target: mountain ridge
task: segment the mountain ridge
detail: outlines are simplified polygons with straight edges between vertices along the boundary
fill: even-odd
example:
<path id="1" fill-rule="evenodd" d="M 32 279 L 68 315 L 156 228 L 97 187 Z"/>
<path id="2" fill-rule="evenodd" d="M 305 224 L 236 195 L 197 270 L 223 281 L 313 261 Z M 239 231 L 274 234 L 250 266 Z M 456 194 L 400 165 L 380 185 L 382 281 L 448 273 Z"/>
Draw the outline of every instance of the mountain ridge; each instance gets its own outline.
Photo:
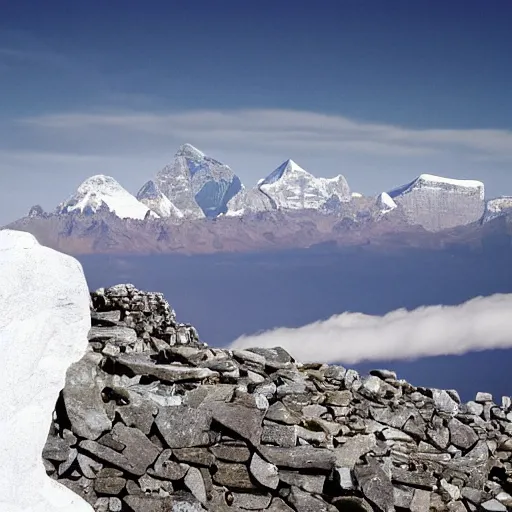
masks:
<path id="1" fill-rule="evenodd" d="M 459 180 L 422 173 L 411 182 L 373 197 L 352 193 L 344 175 L 329 178 L 315 177 L 291 159 L 285 161 L 251 188 L 246 188 L 230 167 L 209 156 L 190 144 L 183 144 L 175 154 L 173 162 L 162 168 L 153 180 L 147 181 L 134 197 L 112 177 L 101 175 L 91 176 L 79 186 L 76 192 L 49 214 L 37 205 L 30 209 L 28 216 L 11 223 L 6 227 L 27 231 L 43 239 L 49 245 L 65 252 L 174 252 L 197 253 L 225 251 L 248 251 L 313 246 L 317 244 L 333 243 L 338 246 L 363 245 L 431 246 L 440 247 L 452 243 L 478 244 L 489 233 L 501 230 L 503 237 L 509 236 L 509 223 L 506 219 L 512 216 L 512 199 L 505 197 L 486 201 L 484 183 L 476 180 Z"/>

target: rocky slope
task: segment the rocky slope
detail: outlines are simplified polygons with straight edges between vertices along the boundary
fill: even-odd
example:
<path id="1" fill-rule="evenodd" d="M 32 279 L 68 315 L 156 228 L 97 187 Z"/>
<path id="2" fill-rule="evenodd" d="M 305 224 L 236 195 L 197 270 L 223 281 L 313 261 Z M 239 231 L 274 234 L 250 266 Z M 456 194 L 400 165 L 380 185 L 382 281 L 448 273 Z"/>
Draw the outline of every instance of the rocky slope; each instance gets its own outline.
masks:
<path id="1" fill-rule="evenodd" d="M 292 160 L 288 160 L 283 163 L 264 179 L 259 180 L 257 186 L 247 191 L 245 189 L 228 203 L 227 215 L 238 216 L 253 212 L 273 210 L 302 210 L 306 209 L 321 210 L 326 202 L 335 199 L 342 203 L 351 201 L 351 196 L 348 184 L 345 178 L 340 175 L 333 178 L 318 178 L 309 173 Z"/>
<path id="2" fill-rule="evenodd" d="M 478 250 L 498 240 L 501 247 L 510 247 L 512 238 L 512 215 L 506 213 L 482 225 L 477 223 L 436 232 L 430 232 L 420 226 L 408 223 L 400 207 L 388 211 L 373 198 L 360 198 L 349 203 L 326 202 L 322 211 L 306 210 L 279 210 L 252 213 L 237 217 L 222 216 L 216 219 L 185 220 L 168 218 L 139 220 L 120 219 L 109 211 L 100 211 L 92 216 L 79 213 L 64 215 L 33 214 L 5 227 L 30 232 L 43 244 L 69 254 L 141 254 L 172 253 L 195 254 L 202 253 L 268 251 L 295 248 L 306 248 L 321 244 L 328 244 L 333 247 L 361 246 L 391 251 L 399 250 L 406 247 L 419 247 L 427 249 L 440 249 L 452 246 L 464 247 L 468 250 Z"/>
<path id="3" fill-rule="evenodd" d="M 184 213 L 175 206 L 163 193 L 153 181 L 148 181 L 139 191 L 136 197 L 138 201 L 139 201 L 160 217 L 170 219 L 184 219 Z"/>
<path id="4" fill-rule="evenodd" d="M 414 387 L 387 370 L 375 370 L 365 377 L 341 366 L 318 363 L 301 364 L 283 349 L 216 350 L 199 341 L 195 328 L 178 323 L 173 311 L 160 294 L 142 292 L 127 284 L 92 293 L 90 351 L 68 371 L 66 385 L 57 404 L 43 456 L 47 473 L 83 497 L 99 512 L 217 511 L 330 512 L 351 510 L 372 512 L 505 511 L 512 508 L 512 410 L 510 397 L 503 397 L 498 405 L 487 393 L 480 393 L 470 403 L 461 403 L 456 391 Z"/>
<path id="5" fill-rule="evenodd" d="M 508 196 L 503 196 L 486 201 L 484 217 L 483 218 L 483 223 L 488 222 L 496 218 L 507 215 L 512 213 L 512 197 Z"/>
<path id="6" fill-rule="evenodd" d="M 243 188 L 240 180 L 228 166 L 206 155 L 190 144 L 184 144 L 178 150 L 171 165 L 164 167 L 156 176 L 155 183 L 158 188 L 183 214 L 187 218 L 215 217 L 227 211 L 227 203 Z M 142 191 L 138 193 L 143 197 Z"/>
<path id="7" fill-rule="evenodd" d="M 389 192 L 390 197 L 401 206 L 407 220 L 411 224 L 420 225 L 430 231 L 435 231 L 470 224 L 478 221 L 482 218 L 485 206 L 484 197 L 484 186 L 482 182 L 471 180 L 458 180 L 445 178 L 427 174 L 422 174 L 412 182 Z"/>

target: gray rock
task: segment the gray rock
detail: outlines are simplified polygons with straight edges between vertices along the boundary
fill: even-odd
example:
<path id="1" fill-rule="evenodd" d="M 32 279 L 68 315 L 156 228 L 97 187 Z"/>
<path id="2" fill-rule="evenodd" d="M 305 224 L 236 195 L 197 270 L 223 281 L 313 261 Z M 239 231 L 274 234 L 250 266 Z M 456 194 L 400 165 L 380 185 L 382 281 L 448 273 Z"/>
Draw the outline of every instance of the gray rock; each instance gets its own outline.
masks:
<path id="1" fill-rule="evenodd" d="M 120 415 L 126 426 L 137 428 L 146 435 L 149 434 L 154 421 L 154 417 L 158 411 L 157 405 L 151 401 L 141 399 L 140 396 L 135 393 L 129 393 L 130 403 L 126 405 L 116 407 L 116 410 Z"/>
<path id="2" fill-rule="evenodd" d="M 227 487 L 234 490 L 250 490 L 258 488 L 251 478 L 246 465 L 242 464 L 234 463 L 217 462 L 217 470 L 213 475 L 213 480 L 216 484 Z"/>
<path id="3" fill-rule="evenodd" d="M 368 453 L 376 447 L 376 439 L 374 434 L 370 434 L 368 435 L 358 435 L 348 438 L 344 444 L 334 449 L 333 452 L 335 456 L 336 464 L 339 467 L 354 468 L 355 464 L 359 461 L 362 456 Z"/>
<path id="4" fill-rule="evenodd" d="M 461 498 L 461 493 L 458 487 L 454 485 L 449 483 L 443 478 L 439 481 L 439 486 L 441 493 L 448 499 L 445 501 L 457 500 Z"/>
<path id="5" fill-rule="evenodd" d="M 192 464 L 198 466 L 210 467 L 214 464 L 215 458 L 213 454 L 209 452 L 207 448 L 201 448 L 195 447 L 193 448 L 187 448 L 173 449 L 172 452 L 174 456 L 179 462 Z"/>
<path id="6" fill-rule="evenodd" d="M 458 413 L 459 407 L 458 403 L 452 398 L 448 392 L 444 390 L 434 389 L 432 392 L 432 396 L 434 401 L 435 407 L 438 412 L 443 413 L 449 416 L 454 416 Z"/>
<path id="7" fill-rule="evenodd" d="M 215 457 L 221 460 L 233 462 L 245 462 L 249 460 L 251 452 L 245 445 L 236 445 L 222 444 L 209 448 Z"/>
<path id="8" fill-rule="evenodd" d="M 48 438 L 43 450 L 43 458 L 48 460 L 62 462 L 67 460 L 69 455 L 70 449 L 71 444 L 75 444 L 71 442 L 55 435 L 50 435 Z M 77 438 L 74 438 L 75 443 Z"/>
<path id="9" fill-rule="evenodd" d="M 148 470 L 148 473 L 153 476 L 166 480 L 181 480 L 186 475 L 188 468 L 186 465 L 177 463 L 171 459 L 172 455 L 172 450 L 168 449 L 162 452 L 157 459 L 154 465 L 154 468 Z"/>
<path id="10" fill-rule="evenodd" d="M 330 450 L 319 448 L 314 448 L 310 446 L 299 446 L 290 448 L 286 448 L 262 445 L 258 449 L 265 460 L 279 467 L 294 469 L 329 470 L 334 468 L 336 459 L 335 454 Z"/>
<path id="11" fill-rule="evenodd" d="M 284 425 L 268 422 L 266 422 L 263 427 L 261 439 L 261 443 L 273 444 L 284 447 L 292 447 L 297 445 L 297 430 L 296 426 L 290 425 Z"/>
<path id="12" fill-rule="evenodd" d="M 383 380 L 396 380 L 397 376 L 396 372 L 384 369 L 374 369 L 369 372 L 370 375 L 378 377 Z"/>
<path id="13" fill-rule="evenodd" d="M 168 481 L 164 481 L 145 474 L 137 480 L 138 482 L 140 490 L 143 494 L 154 493 L 158 493 L 159 496 L 164 497 L 169 496 L 173 491 L 173 487 L 172 483 Z M 138 492 L 133 494 L 139 494 Z"/>
<path id="14" fill-rule="evenodd" d="M 82 453 L 78 453 L 77 457 L 77 461 L 81 471 L 84 476 L 89 479 L 94 479 L 99 471 L 102 469 L 103 465 L 99 462 L 93 459 Z"/>
<path id="15" fill-rule="evenodd" d="M 107 384 L 107 375 L 99 369 L 98 364 L 102 357 L 101 355 L 88 352 L 83 358 L 68 369 L 66 376 L 66 381 L 63 393 L 64 402 L 72 430 L 75 434 L 83 438 L 94 440 L 98 439 L 102 433 L 112 428 L 112 422 L 106 413 L 101 394 L 102 390 Z"/>
<path id="16" fill-rule="evenodd" d="M 410 512 L 429 512 L 431 503 L 431 494 L 428 490 L 416 489 L 415 488 L 413 498 L 410 505 Z"/>
<path id="17" fill-rule="evenodd" d="M 481 490 L 468 487 L 464 487 L 463 489 L 462 487 L 461 493 L 462 497 L 468 501 L 476 505 L 479 505 L 482 501 L 482 492 Z"/>
<path id="18" fill-rule="evenodd" d="M 276 347 L 272 348 L 251 348 L 247 350 L 264 357 L 267 365 L 274 365 L 279 362 L 282 366 L 292 362 L 292 358 L 288 352 L 280 347 Z"/>
<path id="19" fill-rule="evenodd" d="M 193 496 L 201 503 L 206 504 L 207 500 L 205 484 L 200 470 L 194 467 L 190 467 L 185 477 L 184 482 L 185 486 L 189 489 Z"/>
<path id="20" fill-rule="evenodd" d="M 196 408 L 205 402 L 228 402 L 232 399 L 236 385 L 227 384 L 218 384 L 216 385 L 203 385 L 187 392 L 183 400 L 183 404 Z"/>
<path id="21" fill-rule="evenodd" d="M 68 472 L 68 470 L 73 466 L 74 468 L 75 464 L 75 463 L 78 453 L 77 449 L 73 448 L 69 450 L 68 454 L 67 459 L 60 464 L 58 470 L 58 475 L 61 476 Z"/>
<path id="22" fill-rule="evenodd" d="M 292 486 L 290 494 L 288 497 L 288 501 L 294 508 L 298 512 L 338 512 L 337 508 L 299 489 L 298 487 Z"/>
<path id="23" fill-rule="evenodd" d="M 119 477 L 102 477 L 94 479 L 94 490 L 100 494 L 113 495 L 117 495 L 121 493 L 124 488 L 126 484 L 126 479 Z"/>
<path id="24" fill-rule="evenodd" d="M 504 512 L 508 511 L 506 506 L 495 499 L 491 499 L 482 503 L 481 506 L 483 510 L 491 512 Z"/>
<path id="25" fill-rule="evenodd" d="M 259 446 L 262 432 L 262 421 L 265 413 L 261 410 L 230 403 L 216 403 L 214 404 L 205 404 L 213 419 L 225 428 L 233 432 L 254 446 Z"/>
<path id="26" fill-rule="evenodd" d="M 408 408 L 401 408 L 397 410 L 386 407 L 370 407 L 370 411 L 371 417 L 375 420 L 379 422 L 390 426 L 399 429 L 403 427 L 407 421 L 414 413 L 414 411 Z"/>
<path id="27" fill-rule="evenodd" d="M 466 404 L 466 407 L 469 413 L 474 415 L 479 416 L 483 413 L 484 408 L 482 404 L 472 401 L 471 401 Z"/>
<path id="28" fill-rule="evenodd" d="M 354 476 L 366 499 L 370 501 L 378 511 L 385 512 L 394 512 L 394 489 L 388 476 L 377 463 L 374 459 L 371 459 L 367 465 L 356 465 L 354 468 Z"/>
<path id="29" fill-rule="evenodd" d="M 135 353 L 126 353 L 118 355 L 114 359 L 115 362 L 128 368 L 137 375 L 148 375 L 167 382 L 178 382 L 190 380 L 200 380 L 219 376 L 219 373 L 206 368 L 189 367 L 189 366 L 174 364 L 157 364 L 148 358 L 145 354 Z"/>
<path id="30" fill-rule="evenodd" d="M 493 401 L 493 397 L 492 394 L 483 392 L 478 392 L 476 395 L 475 402 L 480 403 L 484 403 L 491 402 Z"/>
<path id="31" fill-rule="evenodd" d="M 110 311 L 102 311 L 104 312 L 96 311 L 91 311 L 91 322 L 93 326 L 116 326 L 121 318 L 121 312 L 118 310 L 112 310 Z"/>
<path id="32" fill-rule="evenodd" d="M 354 489 L 354 482 L 352 476 L 352 472 L 351 468 L 345 467 L 336 467 L 334 470 L 334 481 L 337 486 L 343 491 L 350 490 Z"/>
<path id="33" fill-rule="evenodd" d="M 296 425 L 300 424 L 301 420 L 301 415 L 289 409 L 281 402 L 277 401 L 269 407 L 266 413 L 265 418 L 269 420 L 287 425 Z"/>
<path id="34" fill-rule="evenodd" d="M 234 357 L 239 360 L 243 362 L 250 362 L 255 364 L 259 366 L 264 366 L 266 361 L 264 356 L 252 351 L 246 350 L 236 350 L 236 349 L 232 351 Z"/>
<path id="35" fill-rule="evenodd" d="M 197 446 L 205 446 L 209 444 L 209 432 L 212 416 L 208 409 L 196 409 L 185 406 L 178 406 L 176 407 L 161 408 L 155 420 L 156 426 L 170 448 L 185 448 Z"/>
<path id="36" fill-rule="evenodd" d="M 199 503 L 195 503 L 192 501 L 185 501 L 181 499 L 173 497 L 159 497 L 140 495 L 128 495 L 123 498 L 124 503 L 128 506 L 130 511 L 137 512 L 201 512 L 204 510 Z"/>
<path id="37" fill-rule="evenodd" d="M 268 508 L 266 510 L 269 512 L 294 512 L 292 508 L 291 508 L 280 498 L 273 498 L 272 502 Z"/>
<path id="38" fill-rule="evenodd" d="M 101 460 L 136 476 L 142 476 L 148 468 L 156 459 L 160 451 L 146 436 L 136 429 L 130 428 L 118 423 L 113 430 L 113 438 L 126 446 L 122 454 L 94 441 L 86 440 L 80 442 L 79 447 L 93 456 Z"/>
<path id="39" fill-rule="evenodd" d="M 234 500 L 232 505 L 239 508 L 245 510 L 253 510 L 260 511 L 266 509 L 271 501 L 272 497 L 269 493 L 264 494 L 260 493 L 233 493 Z"/>
<path id="40" fill-rule="evenodd" d="M 409 470 L 396 467 L 392 467 L 392 481 L 399 484 L 403 484 L 409 486 L 416 487 L 431 491 L 436 487 L 437 479 L 432 474 L 422 470 L 411 471 Z"/>
<path id="41" fill-rule="evenodd" d="M 88 336 L 89 341 L 108 341 L 112 344 L 121 346 L 125 346 L 133 344 L 137 341 L 137 334 L 135 330 L 131 328 L 123 326 L 113 326 L 103 327 L 93 326 L 90 330 Z"/>
<path id="42" fill-rule="evenodd" d="M 339 382 L 343 382 L 344 379 L 346 375 L 347 371 L 343 366 L 337 365 L 330 365 L 324 374 L 325 378 L 330 380 Z"/>
<path id="43" fill-rule="evenodd" d="M 446 449 L 450 441 L 450 431 L 445 427 L 440 425 L 436 428 L 431 428 L 427 429 L 427 436 L 432 442 L 435 446 L 442 450 Z"/>
<path id="44" fill-rule="evenodd" d="M 322 494 L 327 476 L 320 474 L 303 474 L 297 471 L 293 471 L 281 469 L 279 472 L 279 480 L 290 486 L 296 486 L 303 491 L 315 494 Z"/>
<path id="45" fill-rule="evenodd" d="M 467 450 L 474 446 L 478 440 L 478 436 L 473 429 L 469 426 L 464 424 L 457 419 L 453 418 L 448 422 L 448 426 L 450 433 L 450 442 L 455 446 L 463 450 Z"/>
<path id="46" fill-rule="evenodd" d="M 337 406 L 344 407 L 350 405 L 352 398 L 352 393 L 348 390 L 342 390 L 340 391 L 329 391 L 325 393 L 324 404 L 327 405 Z"/>
<path id="47" fill-rule="evenodd" d="M 279 479 L 277 466 L 264 460 L 256 453 L 254 453 L 251 460 L 249 468 L 250 472 L 257 482 L 261 484 L 263 487 L 271 489 L 276 489 L 279 483 Z"/>

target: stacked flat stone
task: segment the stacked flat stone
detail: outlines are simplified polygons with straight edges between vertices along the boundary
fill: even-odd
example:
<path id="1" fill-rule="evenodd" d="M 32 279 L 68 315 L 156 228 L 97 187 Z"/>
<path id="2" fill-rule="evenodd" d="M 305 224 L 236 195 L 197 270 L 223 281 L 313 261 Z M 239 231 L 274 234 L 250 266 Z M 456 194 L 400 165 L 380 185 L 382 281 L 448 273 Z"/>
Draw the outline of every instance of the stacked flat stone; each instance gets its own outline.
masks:
<path id="1" fill-rule="evenodd" d="M 512 509 L 512 401 L 506 396 L 498 406 L 489 394 L 479 393 L 474 401 L 462 404 L 456 391 L 414 387 L 387 370 L 376 370 L 363 377 L 355 371 L 335 365 L 297 363 L 284 349 L 221 350 L 201 344 L 193 327 L 176 323 L 174 314 L 161 295 L 142 292 L 126 284 L 92 293 L 92 331 L 89 353 L 69 370 L 66 385 L 58 402 L 43 457 L 49 474 L 85 498 L 97 511 L 112 512 L 216 511 L 333 512 L 345 510 L 431 512 L 504 511 Z"/>

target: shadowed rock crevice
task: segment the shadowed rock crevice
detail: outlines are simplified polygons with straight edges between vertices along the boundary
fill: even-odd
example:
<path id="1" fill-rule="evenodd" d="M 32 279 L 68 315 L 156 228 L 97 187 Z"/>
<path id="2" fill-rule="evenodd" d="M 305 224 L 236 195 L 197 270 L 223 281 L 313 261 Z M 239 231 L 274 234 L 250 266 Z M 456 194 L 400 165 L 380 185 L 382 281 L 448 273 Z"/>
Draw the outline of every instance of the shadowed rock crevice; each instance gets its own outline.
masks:
<path id="1" fill-rule="evenodd" d="M 480 392 L 474 401 L 463 404 L 455 391 L 414 387 L 387 370 L 374 370 L 366 377 L 340 366 L 318 363 L 300 364 L 282 348 L 238 350 L 208 348 L 191 325 L 177 323 L 176 316 L 161 294 L 142 292 L 127 284 L 92 292 L 91 328 L 88 354 L 68 370 L 66 386 L 57 405 L 44 454 L 47 473 L 82 496 L 97 510 L 106 512 L 185 511 L 361 511 L 505 511 L 512 507 L 512 401 L 506 396 L 498 406 L 488 394 Z"/>

